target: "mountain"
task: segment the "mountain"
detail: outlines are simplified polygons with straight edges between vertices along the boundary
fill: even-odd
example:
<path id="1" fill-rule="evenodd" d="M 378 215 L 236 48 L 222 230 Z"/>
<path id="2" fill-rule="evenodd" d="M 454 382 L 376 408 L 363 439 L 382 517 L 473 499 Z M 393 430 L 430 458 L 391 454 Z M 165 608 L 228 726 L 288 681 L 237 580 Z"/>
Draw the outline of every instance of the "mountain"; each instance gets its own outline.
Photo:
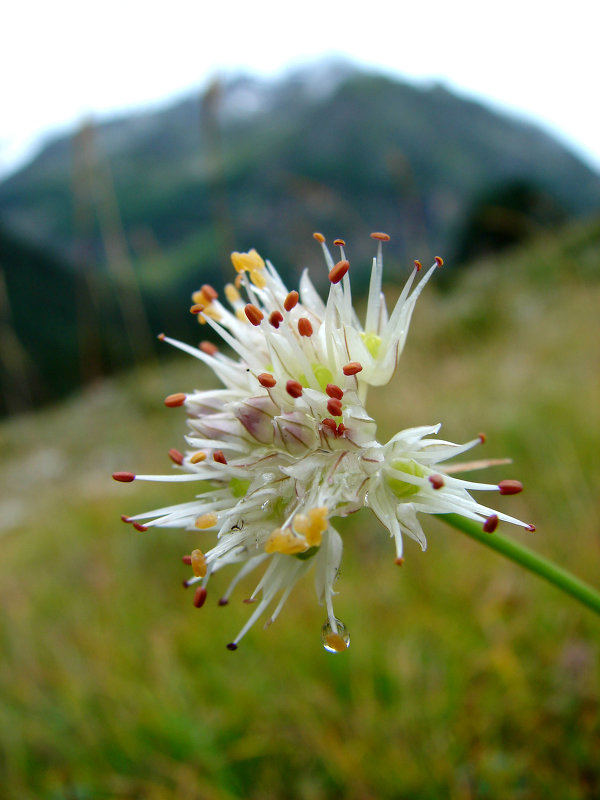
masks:
<path id="1" fill-rule="evenodd" d="M 400 265 L 442 254 L 448 263 L 486 253 L 600 209 L 600 177 L 551 136 L 532 125 L 457 96 L 438 84 L 422 88 L 361 70 L 344 62 L 322 62 L 269 81 L 245 75 L 212 84 L 203 91 L 160 109 L 116 117 L 51 140 L 29 164 L 0 184 L 0 220 L 7 243 L 1 254 L 7 289 L 7 306 L 24 327 L 18 337 L 29 358 L 45 363 L 32 349 L 43 347 L 70 363 L 64 345 L 54 344 L 49 331 L 60 319 L 65 342 L 83 339 L 73 319 L 91 319 L 97 352 L 113 353 L 121 336 L 124 363 L 150 352 L 150 331 L 164 330 L 189 338 L 192 324 L 181 314 L 190 291 L 207 279 L 219 286 L 229 271 L 229 252 L 254 247 L 275 262 L 282 273 L 297 276 L 301 267 L 319 262 L 311 232 L 346 238 L 358 287 L 372 257 L 370 230 L 387 230 L 392 236 L 387 258 Z M 24 281 L 46 285 L 49 325 L 43 327 L 29 312 Z M 58 306 L 69 296 L 78 298 L 79 310 L 64 321 Z M 113 355 L 95 358 L 101 372 L 119 360 Z M 60 264 L 55 283 L 47 259 Z M 90 361 L 79 352 L 79 363 Z"/>

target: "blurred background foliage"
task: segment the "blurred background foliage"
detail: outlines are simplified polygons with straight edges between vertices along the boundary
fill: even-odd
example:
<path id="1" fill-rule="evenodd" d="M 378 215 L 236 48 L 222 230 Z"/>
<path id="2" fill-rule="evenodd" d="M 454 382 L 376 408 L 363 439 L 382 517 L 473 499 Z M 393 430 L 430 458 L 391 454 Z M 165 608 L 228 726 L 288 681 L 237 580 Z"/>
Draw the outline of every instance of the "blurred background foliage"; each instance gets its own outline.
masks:
<path id="1" fill-rule="evenodd" d="M 201 612 L 179 584 L 188 572 L 178 558 L 206 533 L 134 531 L 118 522 L 119 515 L 186 499 L 185 486 L 126 487 L 109 480 L 115 468 L 165 472 L 169 447 L 183 447 L 184 415 L 161 406 L 164 394 L 216 384 L 198 364 L 155 350 L 155 334 L 163 330 L 193 343 L 207 334 L 187 312 L 189 293 L 207 280 L 218 288 L 230 274 L 228 251 L 256 246 L 296 285 L 302 267 L 327 277 L 311 231 L 346 237 L 356 287 L 364 286 L 372 254 L 371 230 L 386 229 L 393 237 L 386 254 L 387 294 L 396 295 L 413 258 L 448 257 L 420 301 L 397 377 L 368 398 L 382 441 L 402 427 L 443 421 L 442 436 L 459 442 L 485 430 L 487 457 L 512 456 L 515 465 L 492 470 L 488 479 L 522 478 L 527 490 L 502 508 L 537 523 L 537 534 L 511 533 L 598 586 L 599 555 L 600 304 L 600 179 L 546 133 L 436 88 L 421 90 L 338 65 L 320 64 L 271 84 L 241 78 L 156 113 L 121 118 L 51 142 L 31 164 L 0 185 L 0 348 L 3 403 L 0 521 L 3 549 L 0 588 L 0 796 L 13 800 L 303 798 L 592 798 L 600 796 L 600 662 L 598 622 L 588 610 L 435 520 L 425 520 L 431 546 L 426 554 L 410 546 L 402 569 L 395 567 L 393 546 L 367 511 L 348 519 L 342 529 L 346 546 L 336 608 L 351 632 L 352 646 L 345 655 L 331 656 L 319 644 L 322 619 L 309 579 L 298 585 L 279 620 L 265 633 L 257 626 L 234 654 L 224 648 L 246 619 L 249 582 L 226 609 L 217 607 L 219 575 Z"/>

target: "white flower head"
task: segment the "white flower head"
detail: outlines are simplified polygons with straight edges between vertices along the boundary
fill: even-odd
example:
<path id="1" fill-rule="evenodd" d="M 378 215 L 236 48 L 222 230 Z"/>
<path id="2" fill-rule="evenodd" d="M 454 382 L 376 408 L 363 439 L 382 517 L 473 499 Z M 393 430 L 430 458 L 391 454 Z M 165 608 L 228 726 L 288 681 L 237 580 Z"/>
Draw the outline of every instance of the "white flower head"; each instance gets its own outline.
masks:
<path id="1" fill-rule="evenodd" d="M 402 564 L 402 538 L 409 535 L 425 549 L 427 543 L 417 514 L 456 513 L 480 522 L 491 534 L 501 519 L 532 530 L 534 527 L 477 502 L 469 492 L 492 490 L 511 495 L 522 490 L 519 482 L 510 480 L 494 485 L 466 481 L 454 476 L 459 469 L 444 463 L 484 441 L 481 435 L 461 446 L 435 438 L 440 424 L 402 430 L 383 445 L 376 439 L 376 424 L 365 409 L 367 388 L 388 383 L 402 353 L 416 299 L 442 261 L 439 257 L 425 273 L 418 261 L 389 316 L 382 290 L 382 245 L 388 234 L 374 233 L 379 248 L 373 261 L 365 322 L 362 326 L 352 306 L 349 267 L 340 239 L 340 260 L 335 264 L 321 234 L 314 234 L 322 246 L 331 283 L 325 304 L 304 270 L 298 291 L 289 291 L 270 262 L 265 262 L 256 251 L 231 254 L 237 280 L 224 288 L 228 306 L 221 303 L 215 290 L 206 284 L 194 296 L 191 311 L 212 328 L 234 353 L 228 356 L 208 341 L 196 348 L 160 335 L 166 341 L 202 361 L 213 370 L 225 388 L 169 395 L 166 406 L 185 406 L 188 416 L 187 452 L 169 451 L 177 473 L 162 476 L 115 473 L 115 480 L 180 481 L 196 483 L 199 491 L 190 501 L 125 518 L 141 531 L 153 527 L 182 528 L 216 534 L 214 547 L 197 549 L 183 559 L 195 573 L 185 584 L 196 587 L 193 604 L 199 607 L 205 603 L 209 578 L 224 567 L 238 564 L 238 571 L 218 603 L 225 605 L 239 580 L 259 566 L 266 565 L 251 599 L 258 601 L 252 615 L 228 648 L 233 650 L 255 621 L 271 608 L 266 625 L 274 621 L 298 579 L 314 567 L 317 594 L 328 615 L 321 634 L 326 650 L 339 653 L 350 645 L 346 627 L 334 616 L 333 595 L 342 555 L 342 539 L 331 522 L 368 506 L 394 539 L 397 564 Z"/>

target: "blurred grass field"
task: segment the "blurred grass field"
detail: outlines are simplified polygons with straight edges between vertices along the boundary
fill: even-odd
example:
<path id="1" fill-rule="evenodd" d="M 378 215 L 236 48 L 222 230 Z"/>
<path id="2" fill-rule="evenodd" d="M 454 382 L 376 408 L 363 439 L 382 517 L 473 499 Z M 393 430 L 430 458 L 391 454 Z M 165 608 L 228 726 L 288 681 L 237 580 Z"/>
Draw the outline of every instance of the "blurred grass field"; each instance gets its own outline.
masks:
<path id="1" fill-rule="evenodd" d="M 326 654 L 319 641 L 322 618 L 310 579 L 297 586 L 278 622 L 265 632 L 257 624 L 234 654 L 224 649 L 248 615 L 244 588 L 225 609 L 215 603 L 230 576 L 215 576 L 205 608 L 196 611 L 180 583 L 188 574 L 179 557 L 203 534 L 165 530 L 138 533 L 119 522 L 119 515 L 189 498 L 185 485 L 119 485 L 109 479 L 113 470 L 168 471 L 167 449 L 183 445 L 184 419 L 181 410 L 163 408 L 166 393 L 206 386 L 215 380 L 192 360 L 185 359 L 92 387 L 59 407 L 3 423 L 0 432 L 3 454 L 1 524 L 0 796 L 9 800 L 122 798 L 158 800 L 257 798 L 517 798 L 591 798 L 600 796 L 600 621 L 575 601 L 436 520 L 424 519 L 430 547 L 425 555 L 409 541 L 403 568 L 395 567 L 393 545 L 368 511 L 360 512 L 341 526 L 346 545 L 336 611 L 351 631 L 352 647 L 343 655 Z M 478 457 L 512 457 L 515 463 L 488 471 L 488 479 L 520 478 L 527 489 L 519 497 L 498 499 L 503 509 L 537 524 L 537 533 L 503 529 L 599 587 L 600 583 L 600 417 L 600 231 L 598 225 L 571 230 L 455 276 L 445 293 L 429 287 L 419 302 L 400 369 L 389 388 L 371 393 L 369 408 L 378 421 L 380 441 L 407 425 L 443 422 L 443 437 L 461 442 L 484 430 L 489 440 Z"/>

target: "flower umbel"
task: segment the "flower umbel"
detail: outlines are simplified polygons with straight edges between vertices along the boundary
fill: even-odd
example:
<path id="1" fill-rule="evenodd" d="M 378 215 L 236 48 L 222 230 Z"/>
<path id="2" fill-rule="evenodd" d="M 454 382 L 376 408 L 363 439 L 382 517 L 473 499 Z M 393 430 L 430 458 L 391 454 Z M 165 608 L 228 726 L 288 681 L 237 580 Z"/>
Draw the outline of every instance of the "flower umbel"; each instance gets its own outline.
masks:
<path id="1" fill-rule="evenodd" d="M 362 326 L 352 306 L 348 261 L 339 239 L 340 260 L 335 263 L 320 233 L 314 238 L 321 243 L 329 273 L 330 289 L 325 304 L 304 270 L 298 291 L 289 291 L 272 265 L 255 251 L 231 254 L 237 280 L 224 288 L 228 307 L 220 302 L 217 292 L 207 284 L 194 294 L 192 310 L 201 322 L 210 325 L 235 354 L 222 354 L 215 345 L 206 341 L 197 348 L 165 337 L 161 338 L 205 363 L 215 372 L 225 388 L 169 395 L 166 406 L 186 406 L 189 428 L 187 452 L 169 451 L 177 473 L 163 476 L 114 473 L 116 481 L 197 481 L 199 493 L 189 502 L 123 518 L 141 531 L 156 526 L 216 533 L 216 544 L 205 552 L 197 548 L 184 560 L 194 572 L 185 585 L 195 586 L 194 604 L 199 607 L 205 603 L 210 576 L 232 563 L 240 567 L 219 603 L 226 604 L 239 580 L 261 565 L 266 567 L 250 600 L 258 602 L 250 618 L 228 648 L 233 650 L 257 619 L 271 607 L 267 625 L 276 619 L 297 580 L 314 567 L 317 594 L 328 615 L 322 633 L 324 648 L 339 653 L 349 646 L 349 635 L 333 611 L 334 586 L 342 558 L 342 539 L 331 522 L 368 506 L 395 540 L 396 563 L 403 563 L 403 535 L 413 538 L 425 549 L 427 543 L 417 514 L 458 514 L 481 523 L 483 530 L 491 534 L 502 520 L 533 531 L 534 527 L 478 502 L 469 493 L 474 490 L 515 494 L 523 488 L 518 481 L 505 480 L 496 485 L 467 481 L 455 476 L 462 468 L 445 462 L 484 441 L 481 435 L 462 446 L 435 438 L 440 424 L 402 430 L 383 445 L 376 440 L 376 424 L 364 408 L 368 387 L 385 385 L 392 377 L 402 351 L 417 298 L 442 261 L 439 257 L 426 273 L 418 261 L 389 316 L 382 290 L 382 245 L 388 234 L 374 233 L 379 248 L 373 261 L 365 322 Z M 491 462 L 477 462 L 467 467 L 484 466 Z"/>

